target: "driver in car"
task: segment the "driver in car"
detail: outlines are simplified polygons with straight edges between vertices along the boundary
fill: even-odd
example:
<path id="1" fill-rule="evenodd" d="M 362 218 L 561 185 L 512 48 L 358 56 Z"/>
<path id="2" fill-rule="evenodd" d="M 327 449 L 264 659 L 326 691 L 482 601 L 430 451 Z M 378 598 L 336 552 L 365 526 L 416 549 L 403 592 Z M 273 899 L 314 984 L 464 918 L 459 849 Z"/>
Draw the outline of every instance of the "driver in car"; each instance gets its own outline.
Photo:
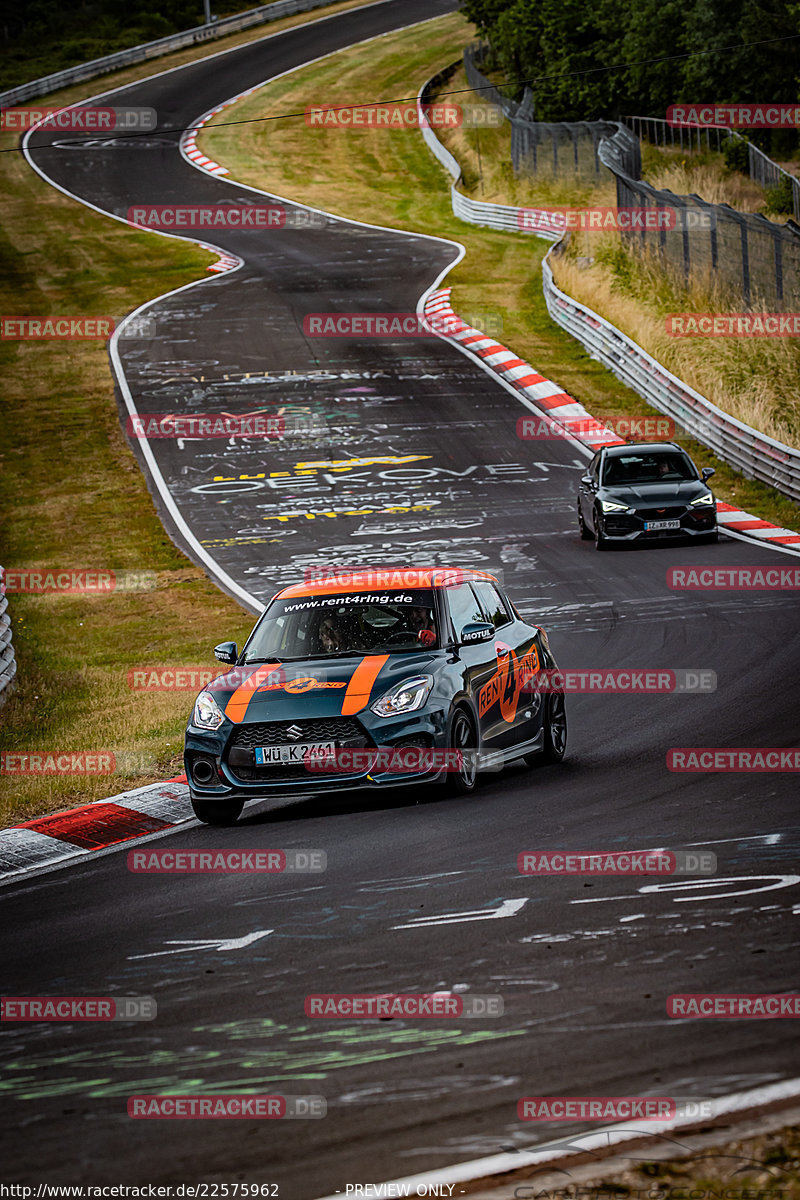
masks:
<path id="1" fill-rule="evenodd" d="M 416 636 L 417 641 L 424 645 L 433 645 L 436 640 L 436 631 L 432 616 L 431 610 L 423 606 L 412 606 L 409 611 L 409 624 Z"/>
<path id="2" fill-rule="evenodd" d="M 323 651 L 327 653 L 334 653 L 343 650 L 344 646 L 344 640 L 342 632 L 335 617 L 331 616 L 326 616 L 319 625 L 319 638 Z"/>

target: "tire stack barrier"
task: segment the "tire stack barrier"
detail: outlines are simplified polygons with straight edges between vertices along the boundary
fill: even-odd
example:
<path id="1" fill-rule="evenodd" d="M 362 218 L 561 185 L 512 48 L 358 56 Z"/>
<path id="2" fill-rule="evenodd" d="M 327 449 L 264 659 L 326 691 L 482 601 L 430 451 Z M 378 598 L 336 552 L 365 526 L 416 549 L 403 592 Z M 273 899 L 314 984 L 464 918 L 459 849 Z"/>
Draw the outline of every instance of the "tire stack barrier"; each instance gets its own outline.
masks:
<path id="1" fill-rule="evenodd" d="M 0 565 L 0 707 L 4 703 L 13 689 L 17 667 L 12 640 L 11 619 L 8 610 L 8 603 L 6 595 L 5 569 Z"/>

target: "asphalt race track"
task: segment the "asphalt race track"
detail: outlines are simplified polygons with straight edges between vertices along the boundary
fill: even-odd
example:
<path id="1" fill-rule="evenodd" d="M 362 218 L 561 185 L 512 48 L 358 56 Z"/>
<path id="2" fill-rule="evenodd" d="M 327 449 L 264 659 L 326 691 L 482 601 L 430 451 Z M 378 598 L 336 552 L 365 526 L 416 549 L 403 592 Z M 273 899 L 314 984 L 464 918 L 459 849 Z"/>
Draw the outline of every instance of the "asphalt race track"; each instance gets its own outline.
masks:
<path id="1" fill-rule="evenodd" d="M 250 593 L 255 608 L 310 564 L 450 563 L 500 570 L 523 613 L 543 623 L 561 667 L 700 668 L 717 672 L 714 694 L 569 698 L 570 743 L 564 765 L 533 770 L 513 765 L 464 801 L 413 792 L 248 809 L 236 829 L 188 828 L 170 835 L 160 847 L 324 849 L 329 869 L 319 875 L 133 875 L 120 851 L 2 889 L 5 992 L 20 995 L 152 995 L 159 1008 L 154 1022 L 4 1026 L 2 1155 L 18 1182 L 272 1182 L 283 1200 L 303 1200 L 583 1131 L 582 1125 L 528 1125 L 516 1120 L 516 1102 L 523 1095 L 714 1097 L 800 1075 L 800 1049 L 786 1020 L 668 1020 L 665 998 L 675 992 L 743 993 L 796 991 L 798 914 L 796 777 L 789 774 L 675 774 L 665 767 L 669 747 L 794 745 L 800 660 L 796 596 L 791 592 L 675 592 L 666 587 L 667 568 L 687 563 L 794 565 L 793 557 L 739 541 L 600 554 L 577 538 L 575 484 L 585 459 L 567 443 L 518 441 L 520 403 L 443 340 L 310 339 L 302 319 L 313 312 L 415 312 L 419 297 L 458 254 L 454 244 L 331 221 L 323 229 L 215 233 L 209 239 L 245 265 L 152 304 L 144 333 L 118 341 L 125 377 L 139 413 L 284 410 L 299 417 L 279 442 L 151 442 L 159 471 L 194 542 L 184 536 L 152 484 L 166 526 L 196 559 L 211 554 L 229 591 Z M 256 82 L 352 43 L 453 9 L 437 0 L 393 0 L 281 35 L 124 89 L 106 102 L 155 107 L 162 129 L 180 128 Z M 187 165 L 172 134 L 134 149 L 49 146 L 53 134 L 36 134 L 29 149 L 35 165 L 58 185 L 116 216 L 135 203 L 258 202 L 258 196 Z M 530 849 L 618 850 L 648 847 L 713 849 L 720 863 L 714 880 L 522 878 L 516 855 Z M 308 992 L 418 992 L 442 989 L 503 996 L 505 1014 L 487 1020 L 313 1020 L 303 1014 Z M 325 1096 L 325 1120 L 134 1122 L 125 1113 L 131 1095 L 245 1091 Z M 247 942 L 227 949 L 190 945 L 193 939 Z M 209 629 L 209 648 L 227 633 Z"/>

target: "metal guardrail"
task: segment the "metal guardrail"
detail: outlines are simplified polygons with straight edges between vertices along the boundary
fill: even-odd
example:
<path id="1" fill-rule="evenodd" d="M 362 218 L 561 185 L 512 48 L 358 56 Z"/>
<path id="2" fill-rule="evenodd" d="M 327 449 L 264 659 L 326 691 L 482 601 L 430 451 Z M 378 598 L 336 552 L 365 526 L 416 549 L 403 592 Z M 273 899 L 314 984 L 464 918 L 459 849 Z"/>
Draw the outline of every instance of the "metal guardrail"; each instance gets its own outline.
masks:
<path id="1" fill-rule="evenodd" d="M 8 604 L 5 592 L 5 569 L 0 565 L 0 707 L 4 703 L 12 689 L 12 683 L 16 674 L 17 666 L 12 642 L 11 619 L 7 610 Z"/>
<path id="2" fill-rule="evenodd" d="M 594 311 L 574 300 L 556 286 L 549 262 L 550 250 L 542 263 L 544 297 L 550 316 L 620 379 L 660 412 L 670 417 L 683 429 L 748 478 L 760 480 L 800 503 L 800 451 L 774 440 L 725 413 L 670 372 L 632 340 Z"/>
<path id="3" fill-rule="evenodd" d="M 462 173 L 459 163 L 439 140 L 430 125 L 425 114 L 424 107 L 431 91 L 448 81 L 461 63 L 452 64 L 426 82 L 420 90 L 417 99 L 418 119 L 423 138 L 431 151 L 455 181 L 451 186 L 451 202 L 454 215 L 468 223 L 515 232 L 520 232 L 520 212 L 536 214 L 540 225 L 539 235 L 556 242 L 561 236 L 561 232 L 551 228 L 552 220 L 551 215 L 543 210 L 522 210 L 513 206 L 476 201 L 460 192 L 458 188 Z"/>
<path id="4" fill-rule="evenodd" d="M 186 47 L 217 39 L 230 33 L 330 4 L 333 0 L 275 0 L 275 2 L 183 31 L 69 68 L 29 82 L 0 94 L 0 107 L 8 107 L 76 83 Z"/>
<path id="5" fill-rule="evenodd" d="M 765 483 L 800 503 L 800 451 L 768 437 L 727 414 L 683 382 L 602 316 L 569 297 L 556 286 L 548 259 L 558 247 L 552 247 L 542 263 L 543 290 L 549 315 L 623 382 L 637 392 L 658 411 L 672 418 L 678 425 L 745 476 Z M 530 232 L 529 222 L 521 218 L 540 211 L 486 203 L 463 196 L 456 187 L 462 173 L 458 162 L 440 142 L 424 117 L 422 107 L 430 93 L 442 80 L 444 73 L 428 81 L 417 96 L 421 129 L 427 145 L 457 182 L 450 187 L 453 214 L 466 222 L 512 232 Z M 557 242 L 562 234 L 542 228 L 535 234 Z"/>

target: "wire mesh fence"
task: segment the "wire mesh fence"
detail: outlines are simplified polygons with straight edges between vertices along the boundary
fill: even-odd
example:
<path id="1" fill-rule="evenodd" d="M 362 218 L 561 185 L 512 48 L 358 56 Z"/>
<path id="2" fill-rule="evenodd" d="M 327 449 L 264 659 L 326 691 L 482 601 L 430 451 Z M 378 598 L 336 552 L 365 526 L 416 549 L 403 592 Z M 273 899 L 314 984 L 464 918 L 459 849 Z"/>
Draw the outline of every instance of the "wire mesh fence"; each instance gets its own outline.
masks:
<path id="1" fill-rule="evenodd" d="M 618 209 L 648 210 L 652 217 L 621 233 L 627 245 L 652 256 L 684 282 L 701 288 L 722 303 L 773 312 L 800 308 L 800 227 L 792 220 L 782 225 L 755 214 L 740 213 L 726 204 L 711 204 L 698 195 L 681 195 L 651 186 L 641 178 L 641 138 L 687 150 L 722 149 L 725 139 L 740 136 L 724 127 L 678 128 L 654 118 L 631 117 L 622 122 L 545 123 L 533 121 L 533 103 L 528 90 L 520 104 L 501 94 L 482 73 L 488 49 L 480 45 L 466 48 L 464 62 L 468 83 L 489 101 L 501 107 L 511 125 L 511 158 L 516 175 L 535 174 L 537 178 L 571 178 L 583 181 L 615 179 Z M 751 177 L 768 186 L 790 176 L 752 144 L 747 142 Z M 800 180 L 792 183 L 796 217 L 800 203 Z"/>
<path id="2" fill-rule="evenodd" d="M 686 281 L 714 291 L 722 300 L 775 313 L 800 306 L 800 229 L 791 222 L 782 226 L 759 215 L 738 212 L 726 204 L 711 204 L 697 195 L 678 195 L 666 189 L 657 189 L 637 177 L 641 161 L 639 139 L 621 125 L 613 136 L 604 140 L 599 153 L 617 180 L 617 207 L 638 207 L 676 214 L 675 220 L 657 218 L 634 233 L 623 233 L 629 244 L 637 244 L 641 250 L 655 255 Z"/>
<path id="3" fill-rule="evenodd" d="M 515 174 L 535 173 L 539 177 L 555 178 L 568 174 L 590 182 L 611 178 L 598 155 L 601 140 L 617 131 L 617 124 L 609 122 L 564 122 L 554 123 L 538 122 L 533 119 L 533 103 L 530 90 L 526 88 L 521 102 L 517 103 L 490 84 L 480 69 L 484 62 L 488 48 L 478 45 L 465 48 L 464 63 L 468 83 L 482 94 L 483 98 L 501 108 L 511 125 L 511 156 Z"/>
<path id="4" fill-rule="evenodd" d="M 689 127 L 671 125 L 665 120 L 647 117 L 627 116 L 622 119 L 624 124 L 633 131 L 640 140 L 646 140 L 658 146 L 670 146 L 689 151 L 715 150 L 721 153 L 729 140 L 738 141 L 747 147 L 748 171 L 750 178 L 765 187 L 776 187 L 783 183 L 791 189 L 793 217 L 796 222 L 800 222 L 800 179 L 791 175 L 771 159 L 760 149 L 737 131 L 723 126 Z"/>

